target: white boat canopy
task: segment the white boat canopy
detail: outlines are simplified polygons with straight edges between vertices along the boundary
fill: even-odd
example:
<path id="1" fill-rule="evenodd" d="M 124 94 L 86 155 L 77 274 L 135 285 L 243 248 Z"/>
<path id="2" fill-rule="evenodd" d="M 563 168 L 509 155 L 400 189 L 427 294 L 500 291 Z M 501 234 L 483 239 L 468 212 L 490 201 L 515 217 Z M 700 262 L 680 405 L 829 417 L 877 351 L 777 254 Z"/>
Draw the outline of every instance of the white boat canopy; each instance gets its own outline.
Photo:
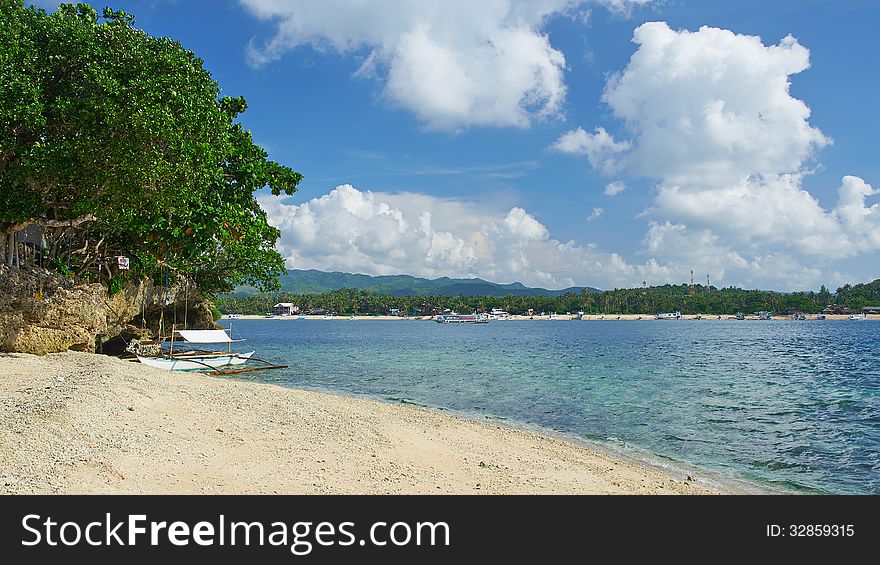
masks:
<path id="1" fill-rule="evenodd" d="M 237 341 L 230 338 L 230 337 L 225 330 L 179 330 L 176 332 L 188 342 L 195 343 L 229 343 Z"/>

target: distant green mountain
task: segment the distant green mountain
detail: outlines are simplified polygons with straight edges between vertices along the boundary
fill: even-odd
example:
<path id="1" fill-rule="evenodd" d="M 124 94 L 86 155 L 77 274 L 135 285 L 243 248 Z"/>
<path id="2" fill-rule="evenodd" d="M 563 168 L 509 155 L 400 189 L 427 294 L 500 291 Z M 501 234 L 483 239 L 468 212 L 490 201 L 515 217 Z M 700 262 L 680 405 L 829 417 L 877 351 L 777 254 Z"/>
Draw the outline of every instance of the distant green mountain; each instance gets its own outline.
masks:
<path id="1" fill-rule="evenodd" d="M 404 275 L 376 276 L 338 272 L 324 272 L 316 270 L 290 270 L 280 277 L 281 291 L 293 294 L 320 294 L 344 288 L 350 288 L 369 291 L 378 294 L 386 294 L 396 296 L 412 296 L 431 295 L 454 296 L 462 295 L 469 296 L 560 296 L 567 293 L 579 293 L 586 287 L 571 287 L 559 290 L 527 287 L 520 283 L 500 284 L 478 279 L 454 279 L 446 277 L 435 279 L 428 279 Z M 237 288 L 233 295 L 238 296 L 249 296 L 259 293 L 252 287 L 245 286 Z M 600 290 L 586 286 L 589 291 L 597 292 Z"/>

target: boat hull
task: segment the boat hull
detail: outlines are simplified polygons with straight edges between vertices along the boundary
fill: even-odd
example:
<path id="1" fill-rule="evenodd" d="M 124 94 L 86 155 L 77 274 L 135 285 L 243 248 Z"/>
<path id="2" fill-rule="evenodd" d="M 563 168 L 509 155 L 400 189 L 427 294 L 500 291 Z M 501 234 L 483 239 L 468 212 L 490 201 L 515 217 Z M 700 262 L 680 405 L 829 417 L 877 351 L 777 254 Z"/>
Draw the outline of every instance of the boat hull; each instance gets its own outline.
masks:
<path id="1" fill-rule="evenodd" d="M 489 318 L 477 315 L 467 314 L 451 314 L 447 315 L 443 315 L 437 316 L 435 320 L 437 323 L 450 324 L 464 324 L 485 323 L 489 323 Z"/>
<path id="2" fill-rule="evenodd" d="M 211 357 L 207 357 L 188 359 L 175 359 L 152 357 L 145 357 L 138 355 L 138 360 L 145 365 L 173 371 L 187 371 L 211 369 L 218 369 L 226 367 L 244 364 L 254 353 L 253 351 L 247 353 L 226 355 Z"/>

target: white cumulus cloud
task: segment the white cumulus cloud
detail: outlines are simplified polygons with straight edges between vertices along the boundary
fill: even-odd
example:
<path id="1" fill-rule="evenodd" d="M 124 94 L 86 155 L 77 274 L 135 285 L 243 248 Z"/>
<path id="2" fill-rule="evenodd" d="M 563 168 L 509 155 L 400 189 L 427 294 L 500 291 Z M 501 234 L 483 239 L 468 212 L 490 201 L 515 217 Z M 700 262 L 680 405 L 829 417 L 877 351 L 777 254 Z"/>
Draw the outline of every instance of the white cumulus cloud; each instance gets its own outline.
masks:
<path id="1" fill-rule="evenodd" d="M 790 35 L 773 45 L 765 45 L 760 38 L 704 26 L 697 31 L 673 30 L 664 22 L 649 22 L 635 29 L 633 40 L 638 46 L 625 69 L 609 78 L 602 98 L 622 124 L 620 141 L 600 127 L 591 135 L 579 127 L 562 135 L 551 148 L 586 156 L 592 167 L 605 174 L 624 172 L 657 180 L 656 197 L 646 215 L 653 220 L 645 240 L 645 252 L 661 261 L 690 262 L 702 270 L 726 273 L 741 280 L 793 286 L 820 281 L 824 272 L 816 266 L 844 257 L 880 251 L 880 205 L 866 201 L 879 193 L 859 177 L 844 176 L 835 208 L 826 209 L 802 186 L 811 158 L 832 141 L 809 122 L 810 107 L 790 94 L 790 77 L 809 68 L 809 51 Z"/>
<path id="2" fill-rule="evenodd" d="M 633 150 L 627 157 L 627 164 L 633 172 L 675 183 L 720 184 L 739 181 L 744 175 L 796 172 L 813 152 L 831 141 L 809 123 L 810 111 L 806 103 L 789 95 L 790 76 L 809 68 L 809 51 L 789 35 L 776 45 L 764 46 L 759 37 L 734 34 L 728 30 L 705 27 L 696 32 L 671 30 L 664 22 L 645 23 L 636 29 L 633 40 L 639 47 L 624 71 L 609 80 L 603 98 L 634 138 Z"/>
<path id="3" fill-rule="evenodd" d="M 256 66 L 267 64 L 290 50 L 304 45 L 345 54 L 368 54 L 357 74 L 383 79 L 385 97 L 392 103 L 411 111 L 428 129 L 456 131 L 472 126 L 528 126 L 533 120 L 559 114 L 567 90 L 564 82 L 565 56 L 551 44 L 543 28 L 549 17 L 573 11 L 586 0 L 450 0 L 439 2 L 431 0 L 379 0 L 368 2 L 353 2 L 346 0 L 239 0 L 256 17 L 277 22 L 276 34 L 268 40 L 252 42 L 248 50 L 249 61 Z M 613 11 L 624 12 L 649 0 L 600 0 Z"/>
<path id="4" fill-rule="evenodd" d="M 627 153 L 631 146 L 628 141 L 617 142 L 604 128 L 599 127 L 591 134 L 580 128 L 564 133 L 550 148 L 551 150 L 568 154 L 586 156 L 592 167 L 606 174 L 612 174 L 620 168 L 621 156 Z"/>
<path id="5" fill-rule="evenodd" d="M 324 195 L 300 204 L 286 204 L 274 197 L 261 198 L 261 204 L 268 214 L 270 222 L 283 232 L 276 249 L 286 258 L 288 268 L 332 270 L 380 275 L 403 273 L 432 278 L 443 276 L 479 277 L 498 282 L 518 281 L 528 285 L 550 288 L 561 288 L 585 283 L 607 287 L 631 285 L 646 278 L 666 282 L 674 275 L 672 270 L 651 260 L 641 264 L 629 264 L 619 254 L 601 252 L 592 244 L 583 245 L 556 240 L 539 220 L 519 206 L 503 211 L 480 203 L 438 198 L 414 193 L 392 194 L 360 190 L 350 185 L 341 185 Z"/>
<path id="6" fill-rule="evenodd" d="M 624 191 L 626 187 L 624 183 L 620 181 L 615 181 L 606 185 L 606 186 L 603 192 L 604 196 L 613 197 L 620 193 Z"/>
<path id="7" fill-rule="evenodd" d="M 798 255 L 810 258 L 843 258 L 880 249 L 880 205 L 866 206 L 865 199 L 879 193 L 858 177 L 846 176 L 838 189 L 838 204 L 828 212 L 811 194 L 802 188 L 800 175 L 779 175 L 770 178 L 749 179 L 737 184 L 700 190 L 686 190 L 676 186 L 661 186 L 656 197 L 653 214 L 695 227 L 710 229 L 727 241 L 742 246 L 783 248 Z"/>

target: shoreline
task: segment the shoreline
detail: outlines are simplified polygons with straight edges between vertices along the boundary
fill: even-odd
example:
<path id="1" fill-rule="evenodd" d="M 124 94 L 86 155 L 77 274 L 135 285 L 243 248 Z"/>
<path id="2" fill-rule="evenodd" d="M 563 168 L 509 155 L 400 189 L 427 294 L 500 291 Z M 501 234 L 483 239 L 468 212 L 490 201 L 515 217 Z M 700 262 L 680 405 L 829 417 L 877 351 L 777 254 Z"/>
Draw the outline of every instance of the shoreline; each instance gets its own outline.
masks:
<path id="1" fill-rule="evenodd" d="M 446 415 L 454 419 L 477 424 L 520 431 L 545 438 L 553 439 L 606 456 L 612 459 L 657 471 L 671 478 L 709 489 L 715 494 L 736 495 L 792 495 L 803 494 L 794 490 L 787 490 L 730 476 L 689 463 L 633 447 L 621 442 L 614 443 L 585 438 L 569 432 L 546 428 L 536 424 L 485 414 L 432 406 L 408 401 L 394 401 L 380 396 L 350 392 L 328 390 L 317 387 L 296 388 L 274 383 L 265 383 L 247 380 L 232 374 L 231 379 L 278 388 L 282 390 L 298 390 L 389 405 L 428 411 Z"/>
<path id="2" fill-rule="evenodd" d="M 69 352 L 41 357 L 19 354 L 0 354 L 0 489 L 3 493 L 62 494 L 133 493 L 150 494 L 588 494 L 715 494 L 739 492 L 698 473 L 692 481 L 669 470 L 563 437 L 488 420 L 471 419 L 440 410 L 232 379 L 168 372 L 100 355 Z"/>
<path id="3" fill-rule="evenodd" d="M 365 320 L 382 321 L 434 321 L 433 317 L 429 316 L 409 317 L 402 316 L 344 315 L 297 315 L 268 317 L 264 315 L 255 315 L 251 314 L 235 315 L 224 314 L 219 321 L 250 320 L 276 320 L 299 321 L 331 320 L 340 321 L 361 321 Z M 576 315 L 568 314 L 556 314 L 552 315 L 537 315 L 531 316 L 515 315 L 507 319 L 490 320 L 499 323 L 513 321 L 655 321 L 656 314 L 627 314 L 615 315 L 590 314 L 578 319 Z M 748 315 L 742 320 L 735 320 L 735 314 L 713 315 L 704 315 L 699 319 L 694 315 L 682 315 L 681 320 L 661 320 L 669 323 L 679 321 L 794 321 L 791 316 L 773 316 L 768 320 L 762 320 L 753 315 Z M 815 314 L 808 314 L 805 321 L 842 321 L 849 320 L 849 315 L 843 314 L 827 314 L 824 320 L 819 320 Z M 880 321 L 880 315 L 870 314 L 865 317 L 865 321 Z"/>

